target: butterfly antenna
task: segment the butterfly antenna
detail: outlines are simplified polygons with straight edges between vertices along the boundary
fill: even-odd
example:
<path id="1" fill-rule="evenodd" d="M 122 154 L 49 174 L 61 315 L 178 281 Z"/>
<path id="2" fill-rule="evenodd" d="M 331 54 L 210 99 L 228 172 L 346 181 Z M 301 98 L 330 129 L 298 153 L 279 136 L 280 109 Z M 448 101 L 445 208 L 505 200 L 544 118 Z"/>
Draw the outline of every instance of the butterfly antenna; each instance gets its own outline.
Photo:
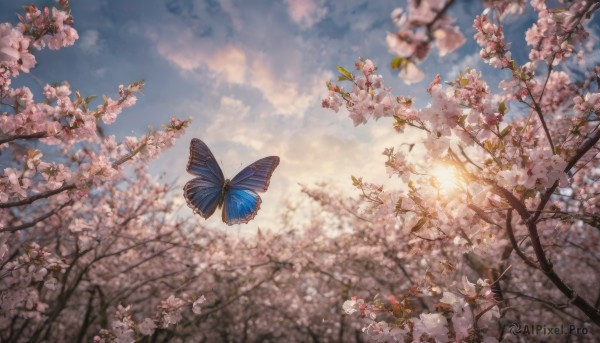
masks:
<path id="1" fill-rule="evenodd" d="M 234 175 L 238 175 L 236 174 L 240 171 L 243 164 L 242 165 L 241 161 L 238 167 L 236 171 L 235 169 Z"/>
<path id="2" fill-rule="evenodd" d="M 221 170 L 224 171 L 225 169 L 224 170 L 224 165 L 222 161 L 223 160 L 219 160 L 221 166 Z"/>

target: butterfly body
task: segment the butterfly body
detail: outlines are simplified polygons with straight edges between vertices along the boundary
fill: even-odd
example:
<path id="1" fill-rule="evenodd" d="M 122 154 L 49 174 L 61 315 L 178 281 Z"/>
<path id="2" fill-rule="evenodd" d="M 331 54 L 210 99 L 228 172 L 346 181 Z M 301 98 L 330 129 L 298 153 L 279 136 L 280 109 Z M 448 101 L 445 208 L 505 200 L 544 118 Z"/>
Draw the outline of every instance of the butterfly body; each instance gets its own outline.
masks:
<path id="1" fill-rule="evenodd" d="M 225 179 L 219 165 L 208 147 L 200 139 L 192 139 L 190 146 L 190 155 L 186 171 L 198 177 L 188 181 L 184 187 L 184 196 L 189 207 L 196 213 L 206 219 L 210 217 L 218 208 L 222 208 L 222 220 L 229 225 L 246 223 L 255 217 L 262 201 L 257 192 L 263 192 L 267 190 L 273 172 L 279 163 L 279 157 L 271 156 L 260 159 L 243 169 L 232 179 Z"/>

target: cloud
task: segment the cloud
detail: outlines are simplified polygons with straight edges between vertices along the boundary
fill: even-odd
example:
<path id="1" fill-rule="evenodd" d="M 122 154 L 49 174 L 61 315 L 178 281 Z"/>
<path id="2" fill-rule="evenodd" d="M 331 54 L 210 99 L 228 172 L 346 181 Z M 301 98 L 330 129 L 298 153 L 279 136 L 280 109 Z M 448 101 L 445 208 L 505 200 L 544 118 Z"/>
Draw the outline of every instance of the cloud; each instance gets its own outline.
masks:
<path id="1" fill-rule="evenodd" d="M 185 71 L 196 69 L 202 65 L 207 56 L 202 46 L 196 42 L 196 38 L 191 30 L 187 29 L 175 34 L 167 34 L 168 37 L 161 37 L 157 34 L 153 32 L 149 33 L 149 37 L 157 41 L 156 47 L 160 55 L 167 60 Z M 173 32 L 177 30 L 169 30 Z"/>
<path id="2" fill-rule="evenodd" d="M 236 7 L 233 3 L 232 0 L 219 0 L 219 3 L 224 12 L 228 14 L 232 22 L 233 27 L 238 31 L 239 31 L 243 28 L 242 22 L 239 11 L 238 11 Z"/>
<path id="3" fill-rule="evenodd" d="M 87 30 L 82 33 L 78 42 L 79 48 L 85 52 L 93 55 L 97 54 L 101 51 L 104 44 L 102 40 L 99 39 L 99 32 L 96 30 Z"/>
<path id="4" fill-rule="evenodd" d="M 485 64 L 481 58 L 479 51 L 476 51 L 468 55 L 459 56 L 461 58 L 455 62 L 452 66 L 445 74 L 445 80 L 454 80 L 459 74 L 464 73 L 467 67 L 481 71 L 485 66 Z"/>
<path id="5" fill-rule="evenodd" d="M 302 116 L 310 105 L 319 101 L 324 89 L 322 81 L 332 77 L 318 72 L 308 78 L 302 76 L 302 71 L 294 69 L 293 63 L 281 63 L 280 59 L 286 55 L 273 56 L 244 50 L 241 46 L 230 44 L 215 47 L 216 43 L 210 39 L 196 38 L 191 30 L 184 30 L 174 37 L 165 37 L 151 36 L 156 42 L 156 46 L 159 54 L 185 72 L 206 68 L 218 82 L 240 85 L 246 85 L 260 91 L 266 101 L 274 107 L 276 114 Z M 290 54 L 288 61 L 296 57 Z M 278 72 L 277 67 L 285 71 Z"/>
<path id="6" fill-rule="evenodd" d="M 252 64 L 249 81 L 250 85 L 260 90 L 267 101 L 274 106 L 277 111 L 285 115 L 302 115 L 314 99 L 314 95 L 309 88 L 309 93 L 299 91 L 299 85 L 293 82 L 288 81 L 274 74 L 270 68 L 266 59 L 256 58 Z"/>
<path id="7" fill-rule="evenodd" d="M 151 34 L 150 38 L 157 41 L 156 48 L 161 56 L 184 71 L 192 71 L 204 66 L 219 79 L 229 83 L 239 84 L 245 82 L 246 64 L 246 55 L 242 49 L 234 45 L 227 45 L 214 49 L 215 43 L 208 39 L 203 39 L 196 37 L 190 29 L 184 30 L 174 37 L 159 37 L 155 34 Z"/>
<path id="8" fill-rule="evenodd" d="M 207 140 L 215 142 L 221 142 L 236 143 L 245 147 L 250 148 L 255 151 L 261 151 L 265 145 L 265 141 L 271 137 L 269 131 L 264 129 L 265 123 L 259 120 L 255 117 L 249 115 L 250 107 L 241 100 L 233 97 L 225 96 L 220 97 L 220 103 L 218 111 L 205 131 L 205 136 Z M 238 160 L 241 156 L 224 156 L 231 160 Z M 229 148 L 228 151 L 233 151 Z"/>
<path id="9" fill-rule="evenodd" d="M 291 19 L 302 28 L 305 29 L 311 28 L 315 24 L 322 20 L 327 14 L 327 9 L 324 5 L 324 1 L 310 0 L 286 0 L 288 7 L 288 13 Z"/>
<path id="10" fill-rule="evenodd" d="M 213 72 L 225 78 L 226 81 L 230 83 L 240 84 L 245 81 L 246 67 L 246 55 L 243 50 L 235 46 L 229 45 L 218 50 L 211 56 L 207 62 L 208 68 Z"/>

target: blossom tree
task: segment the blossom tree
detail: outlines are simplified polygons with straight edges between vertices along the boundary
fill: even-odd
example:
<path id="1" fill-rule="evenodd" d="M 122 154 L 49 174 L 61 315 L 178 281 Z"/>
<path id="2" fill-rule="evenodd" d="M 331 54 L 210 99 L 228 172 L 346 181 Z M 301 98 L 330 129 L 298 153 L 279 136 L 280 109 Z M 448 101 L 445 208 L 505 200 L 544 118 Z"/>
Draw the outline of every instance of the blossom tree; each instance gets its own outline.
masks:
<path id="1" fill-rule="evenodd" d="M 98 99 L 71 89 L 67 81 L 44 86 L 38 93 L 26 87 L 12 88 L 12 80 L 36 67 L 36 50 L 65 48 L 77 40 L 67 1 L 61 0 L 57 9 L 28 7 L 16 26 L 0 23 L 0 340 L 4 342 L 278 342 L 505 342 L 529 324 L 542 324 L 549 330 L 562 324 L 582 341 L 594 341 L 600 322 L 600 237 L 598 211 L 599 69 L 584 62 L 598 50 L 586 27 L 600 6 L 592 1 L 567 1 L 552 9 L 545 1 L 532 1 L 530 10 L 523 1 L 483 1 L 486 9 L 473 23 L 483 60 L 506 74 L 495 95 L 480 71 L 469 68 L 449 81 L 436 76 L 427 88 L 431 104 L 417 109 L 410 98 L 392 94 L 371 59 L 358 60 L 354 74 L 340 66 L 339 84 L 329 82 L 323 105 L 336 111 L 345 106 L 355 125 L 366 124 L 369 119 L 390 118 L 398 135 L 398 146 L 381 148 L 388 161 L 383 165 L 399 186 L 392 190 L 353 176 L 359 198 L 348 198 L 328 185 L 305 185 L 302 196 L 282 208 L 282 226 L 272 231 L 261 229 L 251 235 L 234 235 L 204 228 L 198 218 L 174 217 L 181 192 L 148 173 L 147 163 L 173 144 L 190 122 L 173 118 L 160 130 L 149 129 L 145 136 L 119 138 L 105 134 L 121 113 L 135 103 L 144 82 L 119 87 L 117 97 Z M 451 15 L 454 1 L 409 1 L 407 10 L 393 10 L 392 17 L 399 30 L 385 37 L 394 56 L 391 64 L 409 84 L 425 77 L 418 67 L 435 50 L 443 57 L 468 40 Z M 504 37 L 502 22 L 507 15 L 516 15 L 534 10 L 538 18 L 524 36 L 531 49 L 526 63 L 517 64 Z M 563 340 L 564 336 L 544 336 L 543 340 Z"/>
<path id="2" fill-rule="evenodd" d="M 104 134 L 103 124 L 111 125 L 123 110 L 134 104 L 144 82 L 134 82 L 127 86 L 119 86 L 117 99 L 104 97 L 98 106 L 92 106 L 94 97 L 86 97 L 73 90 L 67 82 L 43 86 L 42 101 L 35 101 L 33 93 L 28 87 L 13 88 L 10 81 L 21 73 L 27 73 L 37 65 L 34 51 L 48 47 L 55 50 L 72 45 L 79 36 L 74 29 L 68 1 L 59 1 L 60 9 L 39 9 L 33 5 L 24 7 L 25 12 L 15 27 L 7 23 L 0 25 L 0 95 L 3 111 L 0 115 L 0 151 L 3 168 L 0 174 L 0 336 L 2 341 L 52 341 L 84 339 L 91 323 L 105 320 L 95 314 L 92 308 L 117 308 L 120 321 L 113 325 L 114 332 L 106 335 L 115 338 L 134 334 L 133 329 L 125 324 L 128 308 L 119 304 L 120 300 L 164 274 L 179 275 L 189 269 L 171 268 L 165 260 L 155 261 L 162 251 L 181 244 L 181 222 L 165 223 L 173 204 L 164 200 L 168 187 L 154 181 L 146 171 L 145 163 L 173 144 L 174 139 L 181 135 L 190 121 L 173 119 L 159 131 L 150 130 L 142 137 L 126 137 L 122 142 Z M 157 327 L 164 328 L 178 321 L 184 306 L 194 303 L 195 311 L 199 311 L 200 297 L 178 299 L 172 294 L 153 294 L 155 310 L 135 328 L 135 334 L 148 335 Z M 142 263 L 153 264 L 155 269 L 135 268 Z M 125 164 L 132 165 L 131 174 L 122 170 Z M 134 269 L 145 274 L 127 272 Z"/>
<path id="3" fill-rule="evenodd" d="M 35 51 L 43 48 L 60 49 L 75 43 L 77 36 L 67 1 L 59 1 L 60 8 L 27 7 L 17 26 L 0 24 L 0 69 L 2 73 L 0 127 L 0 336 L 1 342 L 84 342 L 188 341 L 340 340 L 347 341 L 357 337 L 358 329 L 343 312 L 342 304 L 352 277 L 340 274 L 335 242 L 324 238 L 324 228 L 317 224 L 321 221 L 317 215 L 309 228 L 291 228 L 281 232 L 258 232 L 255 237 L 236 237 L 203 227 L 196 218 L 177 218 L 172 214 L 178 209 L 173 197 L 181 197 L 181 190 L 171 191 L 171 187 L 148 173 L 146 163 L 169 147 L 188 125 L 190 120 L 171 119 L 160 131 L 150 129 L 145 136 L 120 139 L 105 133 L 121 112 L 134 105 L 144 82 L 119 87 L 117 98 L 103 97 L 101 101 L 74 91 L 66 81 L 44 86 L 38 96 L 28 87 L 12 88 L 12 80 L 36 67 Z M 328 210 L 319 215 L 337 216 L 346 221 L 339 205 L 327 204 Z"/>
<path id="4" fill-rule="evenodd" d="M 483 1 L 487 9 L 474 19 L 475 39 L 481 48 L 480 57 L 493 67 L 509 71 L 497 94 L 492 93 L 481 72 L 469 68 L 444 84 L 439 75 L 427 87 L 431 102 L 423 108 L 414 108 L 412 99 L 393 95 L 390 88 L 386 88 L 372 61 L 365 58 L 356 63 L 356 76 L 341 66 L 339 81 L 351 82 L 350 89 L 328 82 L 329 96 L 323 100 L 323 106 L 337 111 L 344 105 L 355 125 L 365 124 L 371 118 L 392 117 L 397 133 L 420 132 L 419 140 L 384 149 L 390 176 L 398 176 L 404 186 L 398 192 L 386 192 L 381 187 L 353 177 L 353 182 L 373 211 L 396 217 L 402 229 L 410 231 L 408 246 L 425 245 L 430 249 L 419 250 L 430 257 L 424 263 L 430 272 L 439 262 L 451 273 L 430 274 L 425 285 L 429 296 L 439 301 L 435 308 L 430 307 L 418 317 L 406 318 L 415 308 L 396 300 L 383 303 L 377 300 L 368 301 L 354 297 L 343 305 L 348 313 L 359 313 L 368 326 L 363 329 L 373 341 L 402 341 L 410 335 L 415 340 L 425 337 L 438 341 L 494 341 L 501 337 L 505 326 L 491 325 L 502 321 L 556 323 L 553 316 L 559 316 L 563 322 L 600 326 L 598 207 L 597 203 L 600 96 L 598 92 L 599 67 L 585 64 L 586 54 L 597 54 L 597 42 L 591 41 L 586 26 L 600 6 L 594 1 L 567 1 L 552 9 L 544 0 L 530 3 L 539 18 L 524 35 L 530 49 L 528 61 L 520 65 L 511 57 L 510 44 L 505 41 L 502 24 L 504 16 L 524 12 L 526 4 L 521 1 Z M 427 57 L 433 43 L 441 56 L 460 46 L 465 39 L 447 14 L 451 1 L 409 1 L 409 11 L 395 10 L 392 15 L 399 25 L 399 32 L 388 35 L 389 49 L 400 56 L 392 59 L 392 66 L 401 69 L 400 76 L 409 84 L 424 77 L 416 65 Z M 523 302 L 531 302 L 550 307 L 548 313 L 523 311 Z M 454 286 L 457 271 L 464 278 L 463 287 Z M 389 319 L 377 322 L 374 313 L 387 313 Z M 469 275 L 479 278 L 475 285 L 465 280 Z"/>

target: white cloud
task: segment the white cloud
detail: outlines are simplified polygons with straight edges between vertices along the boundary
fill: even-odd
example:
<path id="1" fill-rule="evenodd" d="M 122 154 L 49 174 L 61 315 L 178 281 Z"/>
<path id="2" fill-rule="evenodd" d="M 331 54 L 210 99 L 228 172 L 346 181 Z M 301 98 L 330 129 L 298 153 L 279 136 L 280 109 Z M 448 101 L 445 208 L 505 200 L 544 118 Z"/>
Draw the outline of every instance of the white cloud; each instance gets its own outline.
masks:
<path id="1" fill-rule="evenodd" d="M 187 29 L 182 31 L 177 34 L 167 34 L 167 37 L 161 37 L 154 33 L 149 34 L 150 38 L 157 40 L 157 50 L 161 56 L 185 71 L 195 69 L 201 66 L 206 59 L 207 56 L 202 46 L 196 42 L 196 38 L 191 30 Z"/>
<path id="2" fill-rule="evenodd" d="M 273 105 L 277 110 L 284 114 L 302 114 L 308 105 L 309 95 L 300 93 L 298 85 L 292 82 L 288 82 L 276 76 L 267 64 L 267 60 L 260 58 L 256 58 L 252 64 L 249 81 L 252 86 L 260 90 L 267 101 Z"/>
<path id="3" fill-rule="evenodd" d="M 303 29 L 308 29 L 323 19 L 327 13 L 327 9 L 324 5 L 324 1 L 320 0 L 286 0 L 288 7 L 288 13 L 291 19 Z"/>
<path id="4" fill-rule="evenodd" d="M 192 71 L 202 68 L 208 69 L 218 82 L 225 82 L 231 84 L 245 84 L 260 91 L 267 102 L 273 106 L 276 114 L 303 116 L 310 105 L 319 102 L 324 90 L 323 81 L 331 77 L 330 74 L 316 73 L 305 81 L 300 70 L 293 70 L 293 66 L 286 65 L 286 73 L 277 73 L 274 69 L 276 57 L 260 53 L 254 54 L 245 51 L 242 47 L 231 44 L 215 47 L 215 43 L 207 39 L 199 39 L 189 30 L 184 30 L 180 34 L 167 38 L 150 35 L 156 42 L 157 49 L 160 55 L 184 71 Z"/>
<path id="5" fill-rule="evenodd" d="M 245 81 L 246 65 L 246 56 L 243 50 L 237 47 L 229 45 L 231 46 L 226 46 L 218 50 L 211 56 L 207 62 L 209 69 L 219 75 L 224 77 L 227 82 L 231 83 L 240 84 Z"/>
<path id="6" fill-rule="evenodd" d="M 217 77 L 217 79 L 230 83 L 239 84 L 245 82 L 246 64 L 246 55 L 242 49 L 234 45 L 224 45 L 215 49 L 215 42 L 208 39 L 198 39 L 191 30 L 187 29 L 176 35 L 171 35 L 167 37 L 162 37 L 155 33 L 150 33 L 149 37 L 156 41 L 156 47 L 160 55 L 184 71 L 190 71 L 195 70 L 201 67 L 205 67 Z"/>
<path id="7" fill-rule="evenodd" d="M 270 135 L 267 130 L 263 130 L 264 123 L 249 116 L 250 107 L 241 100 L 227 96 L 220 97 L 220 105 L 217 113 L 213 117 L 212 121 L 205 131 L 207 140 L 217 142 L 221 141 L 238 143 L 243 146 L 250 147 L 256 151 L 261 151 Z"/>
<path id="8" fill-rule="evenodd" d="M 238 31 L 242 29 L 242 21 L 240 17 L 240 14 L 235 5 L 233 4 L 232 0 L 219 0 L 219 3 L 221 7 L 230 17 L 232 21 L 233 27 Z"/>
<path id="9" fill-rule="evenodd" d="M 82 33 L 78 42 L 78 45 L 81 50 L 90 54 L 98 54 L 102 50 L 103 42 L 99 38 L 99 32 L 96 30 L 87 30 Z"/>
<path id="10" fill-rule="evenodd" d="M 480 71 L 485 65 L 482 59 L 481 59 L 479 51 L 477 51 L 469 55 L 461 56 L 447 73 L 446 72 L 445 79 L 448 80 L 454 80 L 459 74 L 464 73 L 467 67 Z"/>

